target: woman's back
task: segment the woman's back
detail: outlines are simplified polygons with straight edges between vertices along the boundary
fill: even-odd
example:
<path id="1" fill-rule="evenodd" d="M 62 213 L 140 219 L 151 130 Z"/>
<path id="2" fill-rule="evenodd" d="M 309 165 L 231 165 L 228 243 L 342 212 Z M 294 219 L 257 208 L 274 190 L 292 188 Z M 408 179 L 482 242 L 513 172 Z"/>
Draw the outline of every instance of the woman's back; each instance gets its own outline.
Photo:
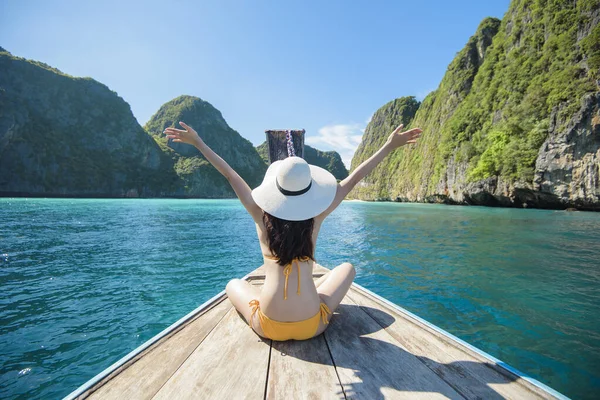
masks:
<path id="1" fill-rule="evenodd" d="M 309 318 L 318 312 L 321 301 L 316 289 L 312 274 L 314 262 L 310 259 L 304 260 L 296 258 L 288 266 L 283 266 L 278 263 L 277 258 L 270 250 L 268 242 L 268 236 L 266 227 L 264 223 L 257 223 L 256 228 L 264 261 L 265 275 L 265 280 L 259 300 L 263 311 L 268 317 L 278 321 L 299 321 Z M 312 235 L 312 249 L 316 248 L 317 239 L 323 219 L 316 217 L 314 221 Z M 287 280 L 287 291 L 286 288 L 286 267 L 289 273 Z"/>

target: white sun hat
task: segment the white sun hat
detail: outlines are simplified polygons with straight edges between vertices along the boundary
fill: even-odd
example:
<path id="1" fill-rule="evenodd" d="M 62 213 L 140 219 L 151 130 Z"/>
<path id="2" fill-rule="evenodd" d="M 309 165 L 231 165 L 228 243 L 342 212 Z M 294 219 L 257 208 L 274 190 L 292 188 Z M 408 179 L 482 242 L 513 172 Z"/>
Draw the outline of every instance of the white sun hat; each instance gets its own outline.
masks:
<path id="1" fill-rule="evenodd" d="M 326 210 L 333 201 L 337 190 L 337 182 L 335 177 L 328 171 L 320 167 L 308 164 L 303 158 L 292 156 L 283 160 L 279 160 L 272 163 L 267 170 L 262 183 L 252 191 L 252 196 L 257 205 L 266 212 L 280 219 L 292 221 L 300 221 L 312 218 Z"/>

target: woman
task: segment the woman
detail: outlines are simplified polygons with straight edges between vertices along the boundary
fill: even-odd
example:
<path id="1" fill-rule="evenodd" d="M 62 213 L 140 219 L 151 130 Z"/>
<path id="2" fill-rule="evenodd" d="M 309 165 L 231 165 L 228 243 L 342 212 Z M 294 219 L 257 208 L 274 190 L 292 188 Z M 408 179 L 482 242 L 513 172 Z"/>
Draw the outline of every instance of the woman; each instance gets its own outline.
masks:
<path id="1" fill-rule="evenodd" d="M 227 163 L 207 146 L 193 129 L 181 121 L 182 130 L 168 127 L 164 132 L 172 141 L 193 144 L 217 170 L 226 177 L 240 200 L 255 222 L 265 267 L 265 280 L 262 291 L 242 279 L 234 279 L 227 284 L 226 291 L 231 302 L 259 336 L 276 340 L 304 340 L 318 335 L 326 329 L 329 319 L 348 291 L 355 276 L 355 268 L 349 263 L 341 264 L 315 282 L 312 277 L 315 245 L 322 222 L 342 201 L 357 183 L 361 180 L 393 150 L 406 144 L 415 143 L 422 131 L 418 127 L 401 133 L 402 125 L 398 126 L 390 135 L 386 143 L 373 155 L 353 171 L 351 175 L 339 183 L 329 172 L 319 167 L 307 164 L 303 159 L 294 156 L 274 162 L 270 165 L 260 186 L 252 191 L 245 182 Z"/>

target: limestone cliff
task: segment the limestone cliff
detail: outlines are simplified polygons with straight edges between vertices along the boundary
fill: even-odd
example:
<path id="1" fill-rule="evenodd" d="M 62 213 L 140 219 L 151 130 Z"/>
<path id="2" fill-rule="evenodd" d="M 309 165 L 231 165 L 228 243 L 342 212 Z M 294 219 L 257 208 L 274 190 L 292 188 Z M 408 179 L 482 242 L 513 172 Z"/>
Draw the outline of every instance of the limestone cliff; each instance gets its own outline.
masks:
<path id="1" fill-rule="evenodd" d="M 87 196 L 133 197 L 142 196 L 159 196 L 170 191 L 177 177 L 173 172 L 171 161 L 137 122 L 125 101 L 104 85 L 90 78 L 77 78 L 69 76 L 45 64 L 13 56 L 4 50 L 0 55 L 0 195 Z"/>
<path id="2" fill-rule="evenodd" d="M 90 78 L 71 77 L 43 63 L 16 57 L 5 51 L 0 51 L 0 196 L 121 197 L 194 197 L 213 198 L 236 197 L 229 184 L 193 146 L 177 143 L 167 143 L 162 130 L 182 120 L 194 127 L 209 145 L 234 167 L 252 188 L 259 184 L 267 167 L 250 142 L 229 127 L 218 110 L 199 98 L 182 96 L 162 106 L 147 125 L 148 132 L 138 124 L 126 102 L 104 85 Z"/>
<path id="3" fill-rule="evenodd" d="M 238 132 L 229 127 L 219 111 L 209 103 L 197 97 L 189 96 L 180 96 L 164 104 L 144 127 L 165 151 L 169 153 L 174 161 L 176 174 L 179 178 L 179 186 L 176 193 L 177 196 L 212 198 L 235 197 L 234 193 L 226 179 L 209 163 L 195 147 L 182 143 L 175 143 L 167 139 L 163 132 L 165 128 L 175 126 L 180 129 L 178 122 L 182 121 L 195 129 L 204 142 L 235 169 L 251 188 L 258 186 L 262 180 L 266 170 L 266 166 L 250 141 L 240 136 Z"/>
<path id="4" fill-rule="evenodd" d="M 396 150 L 371 177 L 351 194 L 358 198 L 557 208 L 572 206 L 588 209 L 598 209 L 600 202 L 598 182 L 598 98 L 600 71 L 600 2 L 587 0 L 551 4 L 514 0 L 502 21 L 489 18 L 482 22 L 474 35 L 451 63 L 439 87 L 422 101 L 409 127 L 420 127 L 425 131 L 417 147 Z M 388 135 L 394 127 L 372 120 L 363 138 L 366 142 Z M 375 151 L 374 147 L 356 155 L 352 162 L 353 168 Z M 395 111 L 387 105 L 377 112 L 388 118 Z"/>
<path id="5" fill-rule="evenodd" d="M 558 120 L 558 110 L 554 110 L 550 117 L 549 135 L 540 149 L 536 164 L 535 177 L 533 183 L 533 189 L 541 192 L 551 193 L 557 196 L 562 203 L 571 204 L 582 209 L 600 209 L 599 203 L 600 195 L 600 93 L 586 95 L 582 100 L 580 109 L 567 121 Z"/>
<path id="6" fill-rule="evenodd" d="M 351 170 L 353 170 L 381 147 L 386 141 L 393 130 L 402 123 L 407 128 L 415 116 L 420 104 L 413 96 L 396 99 L 386 104 L 374 113 L 369 124 L 366 128 L 362 140 L 353 157 L 351 164 Z M 394 185 L 387 178 L 393 178 L 385 172 L 391 167 L 386 162 L 382 162 L 368 175 L 363 179 L 352 193 L 352 195 L 371 200 L 382 199 L 386 199 L 391 186 Z"/>

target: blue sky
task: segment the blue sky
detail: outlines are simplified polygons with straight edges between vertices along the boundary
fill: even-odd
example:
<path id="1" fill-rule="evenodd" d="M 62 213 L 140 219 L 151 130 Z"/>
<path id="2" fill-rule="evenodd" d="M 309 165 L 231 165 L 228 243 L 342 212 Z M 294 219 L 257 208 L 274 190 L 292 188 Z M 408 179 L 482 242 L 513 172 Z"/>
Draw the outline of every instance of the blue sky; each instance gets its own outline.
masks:
<path id="1" fill-rule="evenodd" d="M 347 165 L 373 112 L 390 100 L 412 94 L 421 99 L 438 85 L 449 63 L 474 32 L 482 19 L 488 16 L 502 18 L 509 5 L 509 0 L 431 1 L 144 1 L 122 0 L 116 1 L 0 0 L 0 45 L 15 55 L 44 62 L 74 76 L 89 76 L 105 84 L 128 102 L 142 126 L 162 104 L 182 94 L 198 96 L 219 109 L 230 126 L 256 145 L 265 141 L 264 129 L 306 129 L 306 142 L 320 149 L 339 151 Z"/>

